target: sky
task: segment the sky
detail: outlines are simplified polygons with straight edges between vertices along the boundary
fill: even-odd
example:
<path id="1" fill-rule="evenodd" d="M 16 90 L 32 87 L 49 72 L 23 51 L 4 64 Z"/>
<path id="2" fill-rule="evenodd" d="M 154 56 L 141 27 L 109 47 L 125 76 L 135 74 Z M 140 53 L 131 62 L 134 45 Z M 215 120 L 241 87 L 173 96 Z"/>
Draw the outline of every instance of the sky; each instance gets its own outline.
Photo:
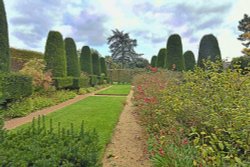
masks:
<path id="1" fill-rule="evenodd" d="M 167 38 L 172 34 L 179 34 L 182 38 L 183 52 L 189 50 L 193 51 L 197 60 L 199 44 L 202 37 L 207 34 L 213 34 L 217 37 L 222 54 L 222 58 L 230 60 L 234 57 L 242 56 L 241 51 L 243 47 L 237 37 L 242 32 L 238 31 L 238 21 L 242 19 L 244 14 L 250 15 L 250 0 L 135 0 L 38 0 L 4 0 L 8 23 L 10 47 L 44 52 L 47 35 L 50 30 L 60 31 L 64 38 L 71 37 L 75 40 L 78 49 L 85 45 L 98 50 L 102 56 L 111 55 L 107 43 L 107 38 L 112 34 L 112 30 L 117 29 L 129 34 L 131 39 L 137 39 L 138 46 L 134 49 L 138 53 L 144 54 L 143 57 L 150 60 L 153 55 L 157 55 L 160 48 L 166 47 Z"/>

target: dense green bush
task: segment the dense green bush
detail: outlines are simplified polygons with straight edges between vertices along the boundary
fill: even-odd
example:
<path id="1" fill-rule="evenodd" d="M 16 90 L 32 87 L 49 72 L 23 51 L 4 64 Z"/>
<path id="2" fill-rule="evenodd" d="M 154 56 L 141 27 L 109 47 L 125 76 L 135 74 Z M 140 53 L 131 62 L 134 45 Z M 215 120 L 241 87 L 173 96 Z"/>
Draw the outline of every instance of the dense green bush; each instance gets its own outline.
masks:
<path id="1" fill-rule="evenodd" d="M 196 63 L 195 64 L 195 59 L 194 55 L 192 51 L 186 51 L 183 56 L 184 56 L 185 64 L 185 68 L 187 71 L 190 70 L 194 70 L 195 65 Z"/>
<path id="2" fill-rule="evenodd" d="M 183 54 L 182 44 L 181 37 L 177 34 L 173 34 L 168 38 L 167 45 L 167 55 L 166 64 L 166 68 L 170 70 L 175 70 L 180 71 L 185 70 L 185 64 Z"/>
<path id="3" fill-rule="evenodd" d="M 105 58 L 101 57 L 100 59 L 101 73 L 105 74 L 106 77 L 107 75 L 107 68 L 105 60 Z"/>
<path id="4" fill-rule="evenodd" d="M 103 73 L 98 77 L 99 81 L 98 83 L 100 84 L 104 84 L 105 80 L 104 82 L 105 78 L 105 74 Z"/>
<path id="5" fill-rule="evenodd" d="M 1 73 L 0 76 L 0 101 L 15 99 L 19 99 L 23 97 L 26 97 L 31 95 L 33 90 L 32 89 L 32 78 L 29 76 L 16 73 Z"/>
<path id="6" fill-rule="evenodd" d="M 63 38 L 60 32 L 54 31 L 50 31 L 48 35 L 47 41 L 46 43 L 44 59 L 45 59 L 47 66 L 46 65 L 46 70 L 51 70 L 53 77 L 66 77 L 67 75 L 67 66 L 66 61 L 65 48 Z"/>
<path id="7" fill-rule="evenodd" d="M 54 77 L 53 79 L 55 87 L 58 89 L 68 88 L 72 86 L 73 84 L 73 77 Z"/>
<path id="8" fill-rule="evenodd" d="M 243 56 L 234 58 L 233 59 L 231 63 L 232 68 L 239 69 L 243 70 L 240 72 L 243 74 L 247 74 L 250 70 L 250 56 Z"/>
<path id="9" fill-rule="evenodd" d="M 11 61 L 9 47 L 8 27 L 8 25 L 6 15 L 5 8 L 3 0 L 0 0 L 0 34 L 0 72 L 8 72 L 10 71 L 10 67 Z"/>
<path id="10" fill-rule="evenodd" d="M 210 34 L 203 36 L 200 42 L 199 48 L 198 61 L 197 65 L 202 68 L 204 68 L 204 61 L 209 60 L 213 62 L 216 62 L 217 60 L 221 61 L 221 54 L 218 42 L 215 36 L 211 34 Z"/>
<path id="11" fill-rule="evenodd" d="M 90 48 L 87 46 L 83 46 L 81 51 L 80 62 L 81 71 L 85 72 L 90 75 L 94 74 L 93 73 L 93 70 L 92 57 Z"/>
<path id="12" fill-rule="evenodd" d="M 67 76 L 78 77 L 80 77 L 80 68 L 78 58 L 77 52 L 76 45 L 73 39 L 71 38 L 66 38 L 65 41 L 65 46 L 67 62 Z"/>
<path id="13" fill-rule="evenodd" d="M 95 167 L 100 166 L 98 159 L 100 148 L 98 145 L 98 136 L 95 131 L 89 132 L 85 132 L 83 126 L 83 122 L 80 131 L 76 131 L 72 123 L 70 128 L 65 129 L 65 128 L 60 126 L 60 123 L 58 123 L 58 130 L 54 132 L 52 121 L 49 128 L 45 128 L 45 120 L 38 119 L 38 121 L 33 121 L 32 126 L 23 130 L 16 132 L 9 133 L 5 135 L 4 139 L 0 144 L 0 166 L 10 166 L 14 167 L 25 166 L 64 166 L 87 167 Z"/>
<path id="14" fill-rule="evenodd" d="M 100 60 L 99 57 L 98 53 L 94 52 L 92 54 L 92 58 L 93 70 L 93 74 L 99 76 L 100 76 L 101 72 Z"/>
<path id="15" fill-rule="evenodd" d="M 98 83 L 98 76 L 96 75 L 92 75 L 88 76 L 90 77 L 90 85 L 93 86 L 97 85 Z"/>
<path id="16" fill-rule="evenodd" d="M 157 61 L 157 56 L 152 56 L 151 61 L 151 66 L 153 67 L 157 67 L 157 63 L 158 59 Z"/>
<path id="17" fill-rule="evenodd" d="M 85 88 L 90 86 L 89 81 L 89 77 L 87 76 L 82 76 L 78 78 L 73 78 L 73 83 L 71 87 L 74 89 L 76 89 Z"/>
<path id="18" fill-rule="evenodd" d="M 161 68 L 165 68 L 166 64 L 165 65 L 166 61 L 166 56 L 167 52 L 166 48 L 161 48 L 163 49 L 160 49 L 158 54 L 157 61 L 157 67 Z"/>

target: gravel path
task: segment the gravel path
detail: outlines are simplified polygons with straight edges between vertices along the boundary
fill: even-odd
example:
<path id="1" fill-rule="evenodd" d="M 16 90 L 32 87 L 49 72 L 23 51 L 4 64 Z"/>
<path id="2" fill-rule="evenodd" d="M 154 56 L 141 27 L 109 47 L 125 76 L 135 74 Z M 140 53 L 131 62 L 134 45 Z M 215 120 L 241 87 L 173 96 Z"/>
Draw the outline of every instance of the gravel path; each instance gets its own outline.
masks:
<path id="1" fill-rule="evenodd" d="M 131 91 L 127 99 L 127 103 L 121 115 L 112 138 L 112 140 L 106 149 L 103 160 L 103 167 L 150 167 L 151 165 L 145 154 L 146 146 L 146 140 L 144 136 L 145 133 L 142 127 L 139 123 L 137 117 L 138 115 L 132 104 L 131 99 L 133 95 L 133 91 Z"/>

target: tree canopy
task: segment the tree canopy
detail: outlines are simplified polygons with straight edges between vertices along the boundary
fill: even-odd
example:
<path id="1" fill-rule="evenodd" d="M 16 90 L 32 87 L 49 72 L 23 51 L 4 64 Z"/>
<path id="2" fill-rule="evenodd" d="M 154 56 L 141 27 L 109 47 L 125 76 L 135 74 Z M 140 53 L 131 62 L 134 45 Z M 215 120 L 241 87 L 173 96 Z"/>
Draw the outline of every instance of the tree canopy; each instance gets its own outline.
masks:
<path id="1" fill-rule="evenodd" d="M 246 14 L 245 14 L 243 19 L 239 21 L 239 23 L 238 27 L 239 31 L 242 31 L 243 33 L 239 35 L 238 39 L 241 41 L 243 41 L 242 45 L 246 47 L 242 51 L 244 55 L 246 55 L 250 56 L 250 47 L 249 49 L 250 43 L 250 17 Z"/>

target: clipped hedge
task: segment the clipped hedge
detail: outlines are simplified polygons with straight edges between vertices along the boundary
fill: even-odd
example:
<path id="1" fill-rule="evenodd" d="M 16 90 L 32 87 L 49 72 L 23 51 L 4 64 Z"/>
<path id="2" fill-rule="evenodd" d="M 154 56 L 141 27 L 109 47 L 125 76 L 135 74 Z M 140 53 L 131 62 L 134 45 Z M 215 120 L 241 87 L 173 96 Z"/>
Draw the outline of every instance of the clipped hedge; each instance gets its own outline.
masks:
<path id="1" fill-rule="evenodd" d="M 157 67 L 157 63 L 158 59 L 157 61 L 158 57 L 154 55 L 153 57 L 152 55 L 151 62 L 151 66 L 153 67 Z"/>
<path id="2" fill-rule="evenodd" d="M 0 76 L 0 99 L 1 101 L 5 100 L 14 99 L 21 99 L 19 98 L 30 96 L 32 93 L 32 77 L 16 73 L 1 73 Z"/>
<path id="3" fill-rule="evenodd" d="M 158 53 L 157 62 L 157 67 L 161 68 L 165 68 L 166 64 L 165 65 L 166 61 L 166 56 L 167 52 L 166 48 L 161 48 Z"/>
<path id="4" fill-rule="evenodd" d="M 98 83 L 98 76 L 96 75 L 92 75 L 88 76 L 90 77 L 90 85 L 93 86 L 97 85 Z"/>
<path id="5" fill-rule="evenodd" d="M 103 73 L 99 76 L 98 77 L 99 81 L 98 84 L 104 84 L 105 76 L 105 74 Z"/>
<path id="6" fill-rule="evenodd" d="M 89 77 L 81 77 L 77 78 L 73 78 L 73 83 L 71 87 L 73 89 L 77 89 L 89 87 L 89 79 L 90 81 Z"/>
<path id="7" fill-rule="evenodd" d="M 54 85 L 57 89 L 59 89 L 68 88 L 72 86 L 73 84 L 73 78 L 71 77 L 55 77 L 54 79 L 53 77 Z"/>
<path id="8" fill-rule="evenodd" d="M 195 59 L 195 57 L 192 51 L 189 50 L 185 52 L 183 56 L 184 56 L 185 64 L 185 69 L 186 71 L 190 70 L 194 70 L 196 64 Z"/>

